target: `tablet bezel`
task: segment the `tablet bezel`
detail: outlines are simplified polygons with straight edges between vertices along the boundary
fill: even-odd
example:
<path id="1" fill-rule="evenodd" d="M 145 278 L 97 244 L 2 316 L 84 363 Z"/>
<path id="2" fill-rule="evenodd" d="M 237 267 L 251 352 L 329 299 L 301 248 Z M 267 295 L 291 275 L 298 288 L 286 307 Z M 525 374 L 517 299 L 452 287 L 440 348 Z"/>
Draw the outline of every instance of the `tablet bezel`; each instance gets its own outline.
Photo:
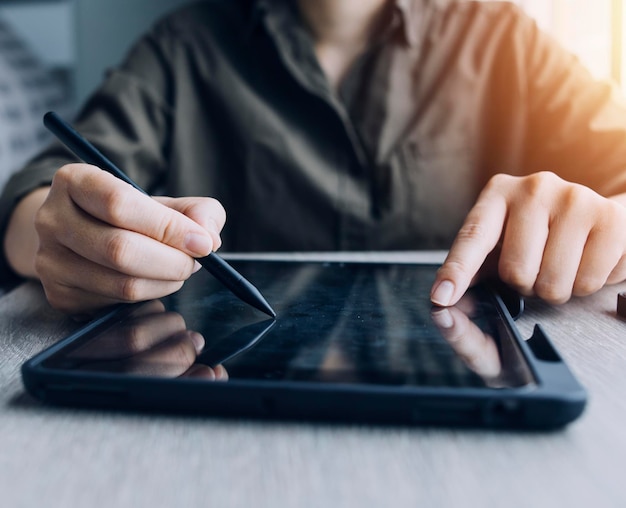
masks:
<path id="1" fill-rule="evenodd" d="M 410 387 L 308 383 L 295 381 L 261 381 L 233 380 L 226 383 L 209 383 L 199 380 L 178 378 L 170 379 L 65 371 L 44 367 L 45 361 L 66 347 L 127 314 L 132 306 L 120 305 L 103 314 L 75 333 L 25 363 L 22 368 L 24 384 L 29 392 L 43 402 L 76 406 L 105 407 L 114 409 L 177 412 L 218 416 L 397 424 L 433 424 L 519 428 L 558 428 L 572 421 L 582 413 L 586 402 L 586 393 L 567 367 L 541 328 L 537 326 L 528 343 L 522 339 L 501 294 L 493 292 L 494 301 L 509 332 L 524 358 L 536 381 L 532 386 L 494 390 L 468 387 Z M 432 263 L 414 263 L 423 266 Z"/>

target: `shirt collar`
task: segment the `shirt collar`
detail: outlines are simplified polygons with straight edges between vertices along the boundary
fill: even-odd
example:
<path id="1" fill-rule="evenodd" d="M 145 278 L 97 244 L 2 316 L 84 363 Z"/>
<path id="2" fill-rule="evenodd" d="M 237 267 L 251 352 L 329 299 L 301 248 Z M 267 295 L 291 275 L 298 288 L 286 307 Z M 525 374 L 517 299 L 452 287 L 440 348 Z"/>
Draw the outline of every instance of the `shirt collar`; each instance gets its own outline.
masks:
<path id="1" fill-rule="evenodd" d="M 393 25 L 398 24 L 402 31 L 403 39 L 409 46 L 414 47 L 419 44 L 421 27 L 423 26 L 425 7 L 429 0 L 394 0 L 394 15 L 392 19 Z M 292 2 L 296 0 L 252 0 L 250 3 L 249 15 L 245 37 L 250 37 L 264 17 L 269 14 L 271 15 L 280 14 L 285 7 L 285 3 Z"/>
<path id="2" fill-rule="evenodd" d="M 419 41 L 419 32 L 424 12 L 420 12 L 419 5 L 424 2 L 413 0 L 395 0 L 395 8 L 396 18 L 399 14 L 399 18 L 405 41 L 409 46 L 414 47 L 418 45 Z"/>

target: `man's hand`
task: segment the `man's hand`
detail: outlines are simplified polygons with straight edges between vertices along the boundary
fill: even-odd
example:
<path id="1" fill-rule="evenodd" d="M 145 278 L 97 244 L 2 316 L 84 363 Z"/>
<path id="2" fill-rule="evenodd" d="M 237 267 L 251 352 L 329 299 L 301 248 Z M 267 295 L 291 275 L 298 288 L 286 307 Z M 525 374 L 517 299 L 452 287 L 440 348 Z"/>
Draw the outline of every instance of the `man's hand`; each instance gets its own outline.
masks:
<path id="1" fill-rule="evenodd" d="M 608 284 L 620 282 L 626 278 L 626 207 L 614 200 L 603 197 L 584 186 L 567 182 L 551 173 L 543 172 L 524 177 L 497 175 L 490 180 L 467 217 L 455 240 L 443 265 L 438 272 L 431 294 L 432 303 L 443 306 L 455 305 L 478 274 L 488 257 L 493 258 L 499 278 L 526 296 L 537 296 L 551 303 L 563 303 L 571 297 L 588 295 Z"/>
<path id="2" fill-rule="evenodd" d="M 72 314 L 88 314 L 94 310 L 118 302 L 131 302 L 158 298 L 178 290 L 186 279 L 199 267 L 193 258 L 207 255 L 221 244 L 219 233 L 225 221 L 225 211 L 216 200 L 208 198 L 151 198 L 111 175 L 95 167 L 84 164 L 72 164 L 63 167 L 57 172 L 47 197 L 35 216 L 35 226 L 40 244 L 35 259 L 35 269 L 43 285 L 48 299 L 53 307 Z"/>

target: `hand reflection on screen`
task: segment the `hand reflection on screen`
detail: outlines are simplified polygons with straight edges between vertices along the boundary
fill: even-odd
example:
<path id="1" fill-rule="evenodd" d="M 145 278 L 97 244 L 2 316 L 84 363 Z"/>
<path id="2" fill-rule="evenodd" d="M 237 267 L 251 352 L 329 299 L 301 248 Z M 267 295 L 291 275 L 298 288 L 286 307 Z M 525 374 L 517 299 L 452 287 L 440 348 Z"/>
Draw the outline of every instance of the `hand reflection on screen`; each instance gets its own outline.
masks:
<path id="1" fill-rule="evenodd" d="M 195 363 L 197 357 L 204 347 L 205 341 L 201 334 L 187 329 L 185 321 L 181 315 L 175 312 L 166 312 L 162 302 L 155 300 L 142 305 L 121 326 L 105 331 L 69 355 L 71 361 L 80 362 L 80 369 L 109 372 L 122 372 L 135 375 L 166 377 L 189 377 L 210 380 L 228 380 L 228 374 L 222 365 L 210 366 Z"/>
<path id="2" fill-rule="evenodd" d="M 462 299 L 455 307 L 437 308 L 432 310 L 431 315 L 432 319 L 444 338 L 448 342 L 455 352 L 471 370 L 480 376 L 488 386 L 498 387 L 500 384 L 498 379 L 502 371 L 502 366 L 497 346 L 492 337 L 484 333 L 470 318 L 472 310 L 472 302 L 467 299 Z"/>

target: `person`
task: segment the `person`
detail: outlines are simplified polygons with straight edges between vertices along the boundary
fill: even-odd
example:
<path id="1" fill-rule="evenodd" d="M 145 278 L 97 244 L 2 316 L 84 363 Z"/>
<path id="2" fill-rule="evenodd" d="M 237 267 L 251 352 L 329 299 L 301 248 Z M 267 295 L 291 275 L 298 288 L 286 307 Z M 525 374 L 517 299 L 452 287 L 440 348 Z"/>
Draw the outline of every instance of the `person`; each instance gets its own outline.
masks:
<path id="1" fill-rule="evenodd" d="M 2 277 L 39 277 L 52 306 L 71 314 L 87 314 L 115 302 L 154 299 L 175 291 L 199 266 L 192 260 L 220 247 L 230 251 L 299 251 L 451 248 L 433 286 L 431 300 L 442 307 L 455 304 L 477 276 L 490 270 L 523 294 L 559 303 L 626 279 L 626 109 L 609 85 L 594 81 L 580 63 L 540 30 L 521 10 L 509 3 L 448 0 L 209 0 L 188 5 L 160 22 L 134 46 L 121 66 L 112 70 L 80 112 L 75 127 L 154 197 L 150 198 L 95 167 L 81 164 L 58 143 L 51 146 L 11 179 L 0 201 L 3 244 Z"/>

